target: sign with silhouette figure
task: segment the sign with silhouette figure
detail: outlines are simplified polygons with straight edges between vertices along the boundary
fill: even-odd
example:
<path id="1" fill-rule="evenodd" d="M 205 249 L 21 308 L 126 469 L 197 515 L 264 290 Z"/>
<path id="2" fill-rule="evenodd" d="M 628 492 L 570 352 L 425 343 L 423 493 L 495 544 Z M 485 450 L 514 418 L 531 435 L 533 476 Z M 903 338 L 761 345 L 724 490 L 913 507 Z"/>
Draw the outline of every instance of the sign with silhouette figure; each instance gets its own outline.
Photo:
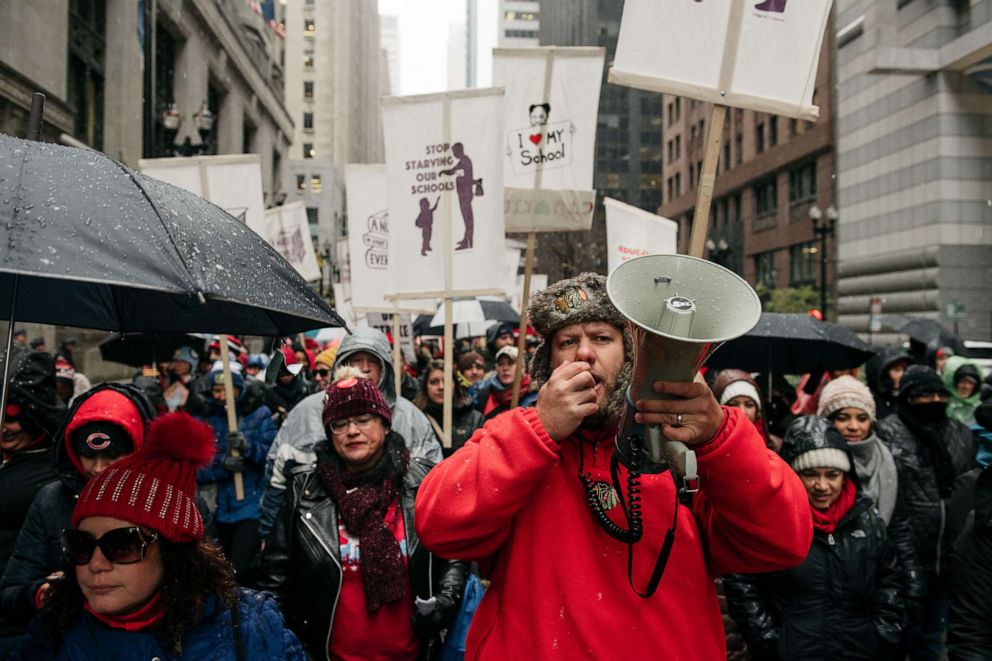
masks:
<path id="1" fill-rule="evenodd" d="M 814 85 L 824 31 L 833 0 L 625 0 L 615 60 L 609 74 L 609 82 L 736 107 L 814 121 L 818 118 L 819 110 L 813 103 Z"/>
<path id="2" fill-rule="evenodd" d="M 390 210 L 388 260 L 391 282 L 389 293 L 406 296 L 422 293 L 427 297 L 441 296 L 444 291 L 469 291 L 506 288 L 503 267 L 505 225 L 503 216 L 502 113 L 502 89 L 486 89 L 407 97 L 390 97 L 383 99 L 382 109 Z M 450 282 L 445 283 L 445 260 L 450 258 Z M 444 235 L 450 225 L 450 239 Z"/>
<path id="3" fill-rule="evenodd" d="M 389 183 L 387 169 L 384 164 L 371 164 L 367 165 L 349 164 L 345 169 L 348 233 L 348 256 L 351 286 L 351 304 L 356 310 L 385 312 L 395 310 L 395 305 L 384 298 L 385 293 L 393 290 L 391 272 L 389 268 L 390 216 L 388 205 Z M 402 310 L 435 310 L 437 304 L 433 301 L 404 301 L 398 306 Z"/>
<path id="4" fill-rule="evenodd" d="M 598 106 L 605 56 L 603 48 L 545 48 L 495 49 L 493 53 L 493 84 L 505 88 L 504 107 L 503 163 L 507 231 L 541 231 L 584 230 L 590 228 L 596 193 L 592 190 Z"/>

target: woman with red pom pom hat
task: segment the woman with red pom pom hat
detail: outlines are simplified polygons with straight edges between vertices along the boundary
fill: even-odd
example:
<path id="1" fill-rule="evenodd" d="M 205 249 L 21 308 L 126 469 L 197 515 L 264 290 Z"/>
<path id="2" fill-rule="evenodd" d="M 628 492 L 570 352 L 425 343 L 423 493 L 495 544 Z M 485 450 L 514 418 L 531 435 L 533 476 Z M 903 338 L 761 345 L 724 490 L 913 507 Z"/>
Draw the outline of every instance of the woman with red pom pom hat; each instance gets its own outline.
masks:
<path id="1" fill-rule="evenodd" d="M 204 523 L 195 504 L 197 469 L 210 461 L 215 451 L 211 427 L 182 412 L 164 415 L 152 424 L 143 447 L 87 481 L 72 514 L 72 527 L 62 532 L 65 578 L 52 587 L 49 599 L 10 659 L 97 659 L 120 658 L 221 659 L 306 659 L 297 637 L 287 629 L 272 597 L 238 588 L 230 565 L 215 545 L 204 539 Z"/>

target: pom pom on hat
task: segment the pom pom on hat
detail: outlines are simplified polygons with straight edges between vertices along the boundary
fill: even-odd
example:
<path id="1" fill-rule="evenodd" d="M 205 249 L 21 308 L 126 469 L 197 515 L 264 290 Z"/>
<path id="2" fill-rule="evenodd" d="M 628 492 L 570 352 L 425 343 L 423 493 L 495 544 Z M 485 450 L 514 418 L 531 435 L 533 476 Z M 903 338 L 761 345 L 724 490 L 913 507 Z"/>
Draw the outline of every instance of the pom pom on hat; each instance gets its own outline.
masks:
<path id="1" fill-rule="evenodd" d="M 196 479 L 197 470 L 211 461 L 214 455 L 214 436 L 211 427 L 183 412 L 165 414 L 152 423 L 143 448 L 121 459 L 86 483 L 73 512 L 71 524 L 75 527 L 86 517 L 97 516 L 113 517 L 155 530 L 165 538 L 178 543 L 200 540 L 204 533 L 203 521 L 195 502 L 197 490 Z"/>
<path id="2" fill-rule="evenodd" d="M 333 421 L 358 415 L 371 414 L 380 416 L 386 425 L 390 427 L 392 420 L 392 412 L 381 393 L 373 382 L 361 376 L 354 376 L 340 368 L 334 376 L 343 375 L 326 389 L 322 420 L 326 429 Z M 332 434 L 328 430 L 328 438 Z"/>

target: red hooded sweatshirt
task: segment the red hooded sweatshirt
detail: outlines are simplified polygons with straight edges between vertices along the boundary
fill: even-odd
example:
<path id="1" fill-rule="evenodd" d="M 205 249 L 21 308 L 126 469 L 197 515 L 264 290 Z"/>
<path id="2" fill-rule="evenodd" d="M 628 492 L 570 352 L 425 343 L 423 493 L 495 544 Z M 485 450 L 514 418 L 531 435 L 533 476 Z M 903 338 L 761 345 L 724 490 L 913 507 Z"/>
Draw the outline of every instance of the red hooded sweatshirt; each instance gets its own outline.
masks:
<path id="1" fill-rule="evenodd" d="M 712 440 L 696 448 L 701 491 L 695 495 L 691 511 L 681 504 L 674 546 L 659 588 L 651 598 L 641 599 L 627 583 L 627 546 L 607 535 L 590 512 L 578 474 L 580 453 L 593 476 L 607 476 L 614 446 L 607 434 L 596 444 L 570 437 L 559 445 L 546 433 L 534 409 L 515 409 L 491 420 L 459 450 L 428 473 L 418 492 L 415 517 L 417 531 L 425 546 L 440 556 L 493 562 L 492 583 L 475 615 L 468 637 L 466 659 L 726 659 L 724 632 L 713 579 L 721 574 L 766 572 L 796 566 L 805 559 L 813 536 L 805 489 L 795 472 L 767 448 L 752 424 L 736 409 L 725 409 L 724 423 Z M 674 514 L 675 486 L 669 473 L 642 476 L 644 537 L 634 548 L 634 584 L 643 592 Z M 626 472 L 621 466 L 621 482 L 626 483 Z"/>

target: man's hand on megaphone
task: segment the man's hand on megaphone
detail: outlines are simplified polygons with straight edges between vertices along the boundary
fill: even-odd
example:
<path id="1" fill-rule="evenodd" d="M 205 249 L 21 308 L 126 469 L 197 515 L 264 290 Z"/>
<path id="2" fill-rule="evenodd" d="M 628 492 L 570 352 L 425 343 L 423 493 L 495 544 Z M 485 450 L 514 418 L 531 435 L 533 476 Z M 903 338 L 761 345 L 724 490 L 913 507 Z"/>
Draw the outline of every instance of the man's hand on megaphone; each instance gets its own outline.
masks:
<path id="1" fill-rule="evenodd" d="M 638 423 L 661 425 L 663 437 L 691 446 L 699 445 L 709 440 L 715 435 L 723 421 L 724 413 L 709 387 L 703 382 L 658 382 L 653 383 L 653 391 L 675 397 L 675 399 L 644 399 L 636 402 L 637 413 L 635 419 Z"/>
<path id="2" fill-rule="evenodd" d="M 554 440 L 559 442 L 573 433 L 585 418 L 598 412 L 596 384 L 589 363 L 581 361 L 572 362 L 566 361 L 557 367 L 552 373 L 547 383 L 541 387 L 536 404 L 536 412 L 544 428 Z"/>

